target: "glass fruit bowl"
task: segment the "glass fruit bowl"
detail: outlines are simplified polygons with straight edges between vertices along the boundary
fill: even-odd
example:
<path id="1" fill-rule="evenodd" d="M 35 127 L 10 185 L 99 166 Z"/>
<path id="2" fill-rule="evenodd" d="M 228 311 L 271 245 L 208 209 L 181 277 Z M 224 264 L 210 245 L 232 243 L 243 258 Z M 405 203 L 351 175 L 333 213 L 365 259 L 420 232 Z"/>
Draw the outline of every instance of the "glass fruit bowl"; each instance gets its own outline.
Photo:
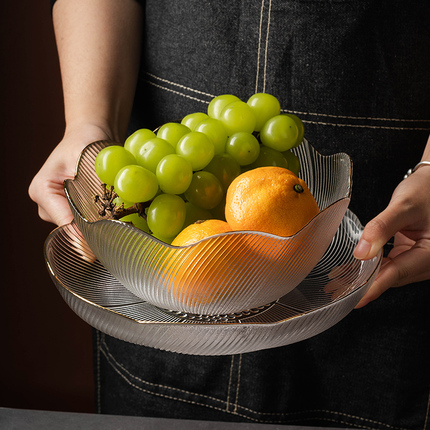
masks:
<path id="1" fill-rule="evenodd" d="M 112 276 L 134 295 L 157 307 L 173 311 L 204 315 L 231 314 L 266 305 L 284 296 L 302 282 L 326 252 L 346 212 L 350 199 L 352 183 L 352 162 L 345 152 L 323 157 L 306 140 L 294 150 L 301 163 L 301 178 L 307 183 L 319 206 L 320 212 L 303 228 L 292 237 L 281 237 L 265 233 L 244 231 L 223 233 L 184 247 L 176 247 L 165 243 L 123 221 L 101 218 L 99 212 L 101 208 L 94 197 L 103 193 L 102 185 L 94 170 L 94 160 L 100 150 L 110 144 L 102 141 L 91 143 L 82 152 L 74 180 L 65 180 L 65 191 L 74 216 L 74 221 L 94 254 Z"/>
<path id="2" fill-rule="evenodd" d="M 310 273 L 295 289 L 278 300 L 260 307 L 233 314 L 210 316 L 168 311 L 156 307 L 134 295 L 113 277 L 93 254 L 78 228 L 75 222 L 55 229 L 45 241 L 45 259 L 52 278 L 60 294 L 73 311 L 88 324 L 104 333 L 124 341 L 179 353 L 198 355 L 226 355 L 250 352 L 287 345 L 307 339 L 329 329 L 349 314 L 373 283 L 381 263 L 382 251 L 372 260 L 361 261 L 354 258 L 353 252 L 363 229 L 358 218 L 348 209 L 337 231 L 326 252 Z"/>

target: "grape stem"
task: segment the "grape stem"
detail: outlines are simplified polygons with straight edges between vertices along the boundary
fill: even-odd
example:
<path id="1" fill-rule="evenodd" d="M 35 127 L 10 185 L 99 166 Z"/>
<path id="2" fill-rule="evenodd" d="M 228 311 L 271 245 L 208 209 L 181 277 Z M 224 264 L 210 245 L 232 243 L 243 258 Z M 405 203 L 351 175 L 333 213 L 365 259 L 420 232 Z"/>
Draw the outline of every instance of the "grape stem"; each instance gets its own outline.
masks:
<path id="1" fill-rule="evenodd" d="M 109 188 L 106 184 L 102 184 L 103 190 L 103 195 L 96 195 L 93 202 L 101 204 L 101 208 L 98 213 L 102 217 L 106 217 L 112 219 L 118 220 L 128 215 L 136 213 L 143 217 L 146 221 L 146 214 L 145 209 L 150 206 L 151 201 L 146 202 L 142 203 L 136 203 L 129 207 L 125 208 L 123 202 L 121 205 L 117 205 L 113 202 L 118 196 L 115 192 L 113 186 Z"/>
<path id="2" fill-rule="evenodd" d="M 146 220 L 147 218 L 145 210 L 150 205 L 151 201 L 147 201 L 149 202 L 141 203 L 137 203 L 127 208 L 124 208 L 124 204 L 117 206 L 114 207 L 111 213 L 113 219 L 120 219 L 125 216 L 137 213 L 143 218 Z"/>

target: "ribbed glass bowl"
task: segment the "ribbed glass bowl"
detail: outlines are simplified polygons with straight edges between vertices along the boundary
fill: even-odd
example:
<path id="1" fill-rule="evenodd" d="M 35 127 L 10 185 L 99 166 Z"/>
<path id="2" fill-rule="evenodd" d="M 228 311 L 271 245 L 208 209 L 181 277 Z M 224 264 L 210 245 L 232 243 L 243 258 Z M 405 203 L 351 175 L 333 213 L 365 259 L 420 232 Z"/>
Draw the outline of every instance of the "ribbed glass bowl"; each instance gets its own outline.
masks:
<path id="1" fill-rule="evenodd" d="M 287 345 L 312 337 L 330 328 L 346 316 L 353 309 L 369 288 L 378 272 L 381 261 L 381 252 L 372 260 L 360 261 L 353 257 L 353 251 L 361 235 L 362 227 L 358 218 L 348 209 L 339 227 L 325 254 L 304 280 L 292 291 L 274 302 L 238 313 L 210 316 L 168 311 L 156 307 L 134 295 L 109 273 L 92 252 L 75 223 L 57 228 L 50 234 L 45 243 L 45 259 L 52 278 L 61 295 L 73 311 L 87 323 L 104 333 L 128 342 L 180 353 L 199 355 L 220 355 L 244 353 Z"/>
<path id="2" fill-rule="evenodd" d="M 348 155 L 343 153 L 327 156 L 320 155 L 306 140 L 294 151 L 301 161 L 301 176 L 308 185 L 321 210 L 301 231 L 290 237 L 283 237 L 257 232 L 228 232 L 205 239 L 186 247 L 171 246 L 124 222 L 100 218 L 99 212 L 101 208 L 94 200 L 94 195 L 102 195 L 102 185 L 94 170 L 94 161 L 98 152 L 109 143 L 95 142 L 86 147 L 80 156 L 75 179 L 65 181 L 65 190 L 76 224 L 95 256 L 114 277 L 135 296 L 155 306 L 173 311 L 207 315 L 231 314 L 266 305 L 284 296 L 302 282 L 322 257 L 333 239 L 347 209 L 350 199 L 352 183 L 352 164 Z"/>

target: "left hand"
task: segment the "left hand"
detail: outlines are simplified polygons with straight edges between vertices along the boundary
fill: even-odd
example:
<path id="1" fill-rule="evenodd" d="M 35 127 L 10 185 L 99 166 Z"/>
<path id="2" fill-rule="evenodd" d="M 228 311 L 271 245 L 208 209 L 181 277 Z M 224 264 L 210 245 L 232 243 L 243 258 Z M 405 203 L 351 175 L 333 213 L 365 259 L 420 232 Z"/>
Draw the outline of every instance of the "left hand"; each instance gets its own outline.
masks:
<path id="1" fill-rule="evenodd" d="M 360 240 L 354 252 L 354 256 L 361 260 L 372 259 L 389 239 L 394 236 L 394 247 L 382 263 L 381 268 L 374 282 L 365 295 L 357 305 L 356 309 L 364 306 L 374 300 L 391 287 L 399 287 L 412 283 L 430 279 L 430 166 L 424 165 L 399 184 L 393 194 L 390 202 L 386 209 L 368 223 L 365 227 Z"/>

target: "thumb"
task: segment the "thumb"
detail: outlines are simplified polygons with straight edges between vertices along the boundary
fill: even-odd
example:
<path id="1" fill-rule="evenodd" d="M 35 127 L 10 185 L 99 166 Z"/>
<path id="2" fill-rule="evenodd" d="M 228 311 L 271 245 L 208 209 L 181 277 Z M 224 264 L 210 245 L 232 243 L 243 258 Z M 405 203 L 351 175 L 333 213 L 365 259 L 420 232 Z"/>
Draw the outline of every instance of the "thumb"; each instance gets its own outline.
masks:
<path id="1" fill-rule="evenodd" d="M 354 257 L 360 260 L 367 260 L 375 257 L 383 246 L 388 242 L 390 238 L 394 236 L 403 226 L 402 216 L 399 216 L 400 212 L 393 206 L 388 206 L 387 208 L 365 226 L 360 239 L 354 251 Z"/>

